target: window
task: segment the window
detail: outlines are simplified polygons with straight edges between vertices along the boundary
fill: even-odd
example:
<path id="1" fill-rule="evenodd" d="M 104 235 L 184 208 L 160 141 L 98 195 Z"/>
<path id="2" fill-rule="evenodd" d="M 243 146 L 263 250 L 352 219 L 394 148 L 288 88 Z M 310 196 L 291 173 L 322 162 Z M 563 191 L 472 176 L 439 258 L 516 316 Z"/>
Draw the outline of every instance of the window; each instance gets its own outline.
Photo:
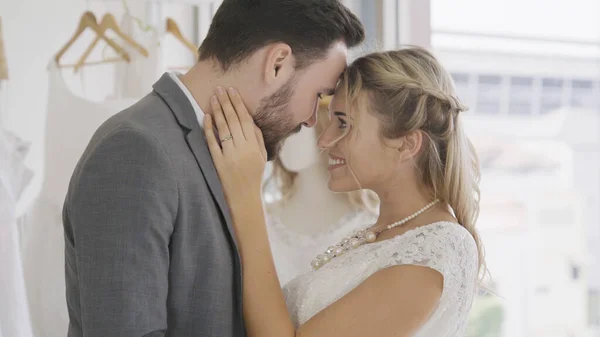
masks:
<path id="1" fill-rule="evenodd" d="M 498 114 L 501 112 L 502 92 L 502 77 L 495 75 L 480 75 L 478 78 L 477 107 L 477 112 L 484 114 Z"/>
<path id="2" fill-rule="evenodd" d="M 567 1 L 546 1 L 548 10 L 513 18 L 506 29 L 501 29 L 501 16 L 522 12 L 524 1 L 470 1 L 474 6 L 456 6 L 456 1 L 431 1 L 431 44 L 437 55 L 453 74 L 458 94 L 471 93 L 474 103 L 471 114 L 465 114 L 465 128 L 477 148 L 482 169 L 480 217 L 477 221 L 491 275 L 498 285 L 497 296 L 476 298 L 465 337 L 600 337 L 600 238 L 599 203 L 600 165 L 598 155 L 597 129 L 600 124 L 600 82 L 597 14 L 600 9 L 600 0 L 591 0 L 575 3 Z M 556 13 L 564 14 L 557 26 Z"/>
<path id="3" fill-rule="evenodd" d="M 575 211 L 572 207 L 566 206 L 561 207 L 544 208 L 540 211 L 539 216 L 539 221 L 543 226 L 548 227 L 569 227 L 573 225 L 574 220 L 576 217 Z"/>
<path id="4" fill-rule="evenodd" d="M 596 326 L 600 326 L 600 294 L 597 290 L 593 289 L 588 289 L 588 320 L 590 325 Z"/>
<path id="5" fill-rule="evenodd" d="M 517 115 L 528 115 L 532 114 L 533 104 L 533 78 L 529 77 L 512 77 L 510 80 L 509 113 Z"/>
<path id="6" fill-rule="evenodd" d="M 551 112 L 561 107 L 563 102 L 564 80 L 557 78 L 543 78 L 542 81 L 541 102 L 540 105 L 541 113 L 544 114 Z"/>
<path id="7" fill-rule="evenodd" d="M 580 279 L 581 271 L 581 267 L 573 262 L 572 261 L 570 265 L 571 271 L 571 280 L 576 281 L 577 281 Z"/>
<path id="8" fill-rule="evenodd" d="M 346 0 L 342 2 L 360 19 L 364 26 L 365 32 L 365 42 L 361 47 L 351 51 L 351 59 L 361 56 L 366 53 L 373 52 L 379 49 L 379 43 L 380 39 L 378 27 L 379 22 L 378 19 L 379 18 L 377 5 L 375 1 L 369 0 Z"/>
<path id="9" fill-rule="evenodd" d="M 506 314 L 503 302 L 497 296 L 483 295 L 478 295 L 474 300 L 470 314 L 465 334 L 468 337 L 497 337 L 502 336 L 502 332 Z"/>
<path id="10" fill-rule="evenodd" d="M 571 92 L 570 102 L 570 106 L 577 108 L 583 108 L 596 110 L 599 108 L 598 99 L 598 95 L 595 91 L 594 84 L 591 80 L 580 80 L 573 80 L 571 84 L 572 91 Z"/>
<path id="11" fill-rule="evenodd" d="M 451 75 L 455 83 L 456 91 L 459 98 L 463 103 L 469 106 L 472 104 L 472 93 L 470 83 L 470 78 L 469 74 L 463 73 L 452 73 Z"/>

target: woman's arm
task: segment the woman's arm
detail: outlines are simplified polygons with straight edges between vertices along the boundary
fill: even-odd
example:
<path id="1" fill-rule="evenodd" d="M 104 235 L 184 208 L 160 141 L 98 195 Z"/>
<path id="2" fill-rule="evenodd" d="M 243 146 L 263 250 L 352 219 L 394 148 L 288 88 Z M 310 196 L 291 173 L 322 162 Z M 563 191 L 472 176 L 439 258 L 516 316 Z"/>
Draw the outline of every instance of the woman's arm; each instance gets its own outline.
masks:
<path id="1" fill-rule="evenodd" d="M 295 336 L 295 330 L 289 315 L 276 271 L 268 238 L 260 193 L 257 193 L 256 197 L 247 199 L 244 205 L 231 210 L 241 255 L 243 270 L 243 283 L 244 315 L 248 337 L 268 336 L 289 337 Z"/>
<path id="2" fill-rule="evenodd" d="M 443 282 L 441 274 L 432 269 L 416 266 L 398 266 L 379 271 L 341 299 L 332 304 L 296 330 L 291 320 L 277 276 L 268 239 L 261 195 L 262 174 L 266 163 L 266 155 L 260 131 L 254 124 L 237 93 L 231 90 L 229 96 L 225 93 L 212 100 L 213 116 L 207 115 L 204 125 L 208 144 L 221 180 L 231 212 L 244 270 L 243 277 L 244 317 L 249 337 L 385 336 L 410 337 L 426 320 L 437 305 L 441 296 Z M 231 135 L 232 139 L 219 142 L 214 135 L 213 124 L 217 127 L 220 137 Z"/>
<path id="3" fill-rule="evenodd" d="M 262 178 L 267 156 L 261 132 L 255 125 L 236 91 L 229 90 L 229 93 L 217 94 L 218 100 L 214 96 L 211 100 L 213 115 L 206 115 L 204 125 L 208 145 L 221 180 L 231 213 L 243 265 L 243 284 L 244 316 L 248 337 L 263 336 L 292 337 L 295 333 L 283 296 L 275 268 L 269 243 L 261 194 Z M 213 131 L 215 125 L 222 140 L 217 140 Z"/>

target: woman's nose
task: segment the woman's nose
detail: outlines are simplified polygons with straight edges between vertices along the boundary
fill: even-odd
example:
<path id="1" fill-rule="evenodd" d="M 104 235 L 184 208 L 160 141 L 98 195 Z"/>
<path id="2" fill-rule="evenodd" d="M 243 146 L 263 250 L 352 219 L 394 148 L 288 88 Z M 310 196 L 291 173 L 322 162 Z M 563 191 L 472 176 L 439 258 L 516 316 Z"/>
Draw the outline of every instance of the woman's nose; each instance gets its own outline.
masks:
<path id="1" fill-rule="evenodd" d="M 327 130 L 325 130 L 319 137 L 317 143 L 317 147 L 318 145 L 319 149 L 324 150 L 330 147 L 332 142 L 328 134 Z"/>

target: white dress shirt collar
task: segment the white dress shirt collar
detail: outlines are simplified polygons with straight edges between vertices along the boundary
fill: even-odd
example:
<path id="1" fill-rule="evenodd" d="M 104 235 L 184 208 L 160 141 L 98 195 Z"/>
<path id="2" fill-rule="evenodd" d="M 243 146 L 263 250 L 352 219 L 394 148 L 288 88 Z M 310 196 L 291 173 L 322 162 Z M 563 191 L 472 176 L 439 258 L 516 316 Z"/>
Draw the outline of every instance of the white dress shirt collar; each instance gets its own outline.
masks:
<path id="1" fill-rule="evenodd" d="M 171 72 L 169 74 L 172 79 L 180 88 L 184 93 L 190 102 L 193 108 L 200 126 L 203 127 L 203 121 L 205 113 L 203 111 L 200 107 L 195 99 L 189 90 L 184 84 L 179 77 L 182 74 Z"/>

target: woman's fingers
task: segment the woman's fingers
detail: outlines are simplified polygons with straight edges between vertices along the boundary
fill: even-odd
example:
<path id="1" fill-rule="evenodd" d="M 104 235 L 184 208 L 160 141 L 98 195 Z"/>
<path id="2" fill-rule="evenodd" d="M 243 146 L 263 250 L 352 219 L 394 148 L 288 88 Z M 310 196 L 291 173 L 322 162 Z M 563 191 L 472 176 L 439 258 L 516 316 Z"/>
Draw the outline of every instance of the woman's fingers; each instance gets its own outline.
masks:
<path id="1" fill-rule="evenodd" d="M 235 88 L 229 88 L 228 91 L 231 102 L 236 112 L 243 131 L 246 139 L 251 139 L 254 135 L 254 122 L 247 109 L 241 97 Z"/>
<path id="2" fill-rule="evenodd" d="M 218 99 L 215 95 L 211 97 L 212 116 L 214 120 L 220 139 L 221 147 L 225 150 L 234 146 L 233 137 L 230 131 L 226 120 L 223 114 L 223 111 Z"/>
<path id="3" fill-rule="evenodd" d="M 226 90 L 222 87 L 217 87 L 217 97 L 221 106 L 224 116 L 232 136 L 234 145 L 238 146 L 237 142 L 240 142 L 246 139 L 243 131 L 238 117 L 238 113 L 234 107 L 232 103 L 229 95 Z"/>

